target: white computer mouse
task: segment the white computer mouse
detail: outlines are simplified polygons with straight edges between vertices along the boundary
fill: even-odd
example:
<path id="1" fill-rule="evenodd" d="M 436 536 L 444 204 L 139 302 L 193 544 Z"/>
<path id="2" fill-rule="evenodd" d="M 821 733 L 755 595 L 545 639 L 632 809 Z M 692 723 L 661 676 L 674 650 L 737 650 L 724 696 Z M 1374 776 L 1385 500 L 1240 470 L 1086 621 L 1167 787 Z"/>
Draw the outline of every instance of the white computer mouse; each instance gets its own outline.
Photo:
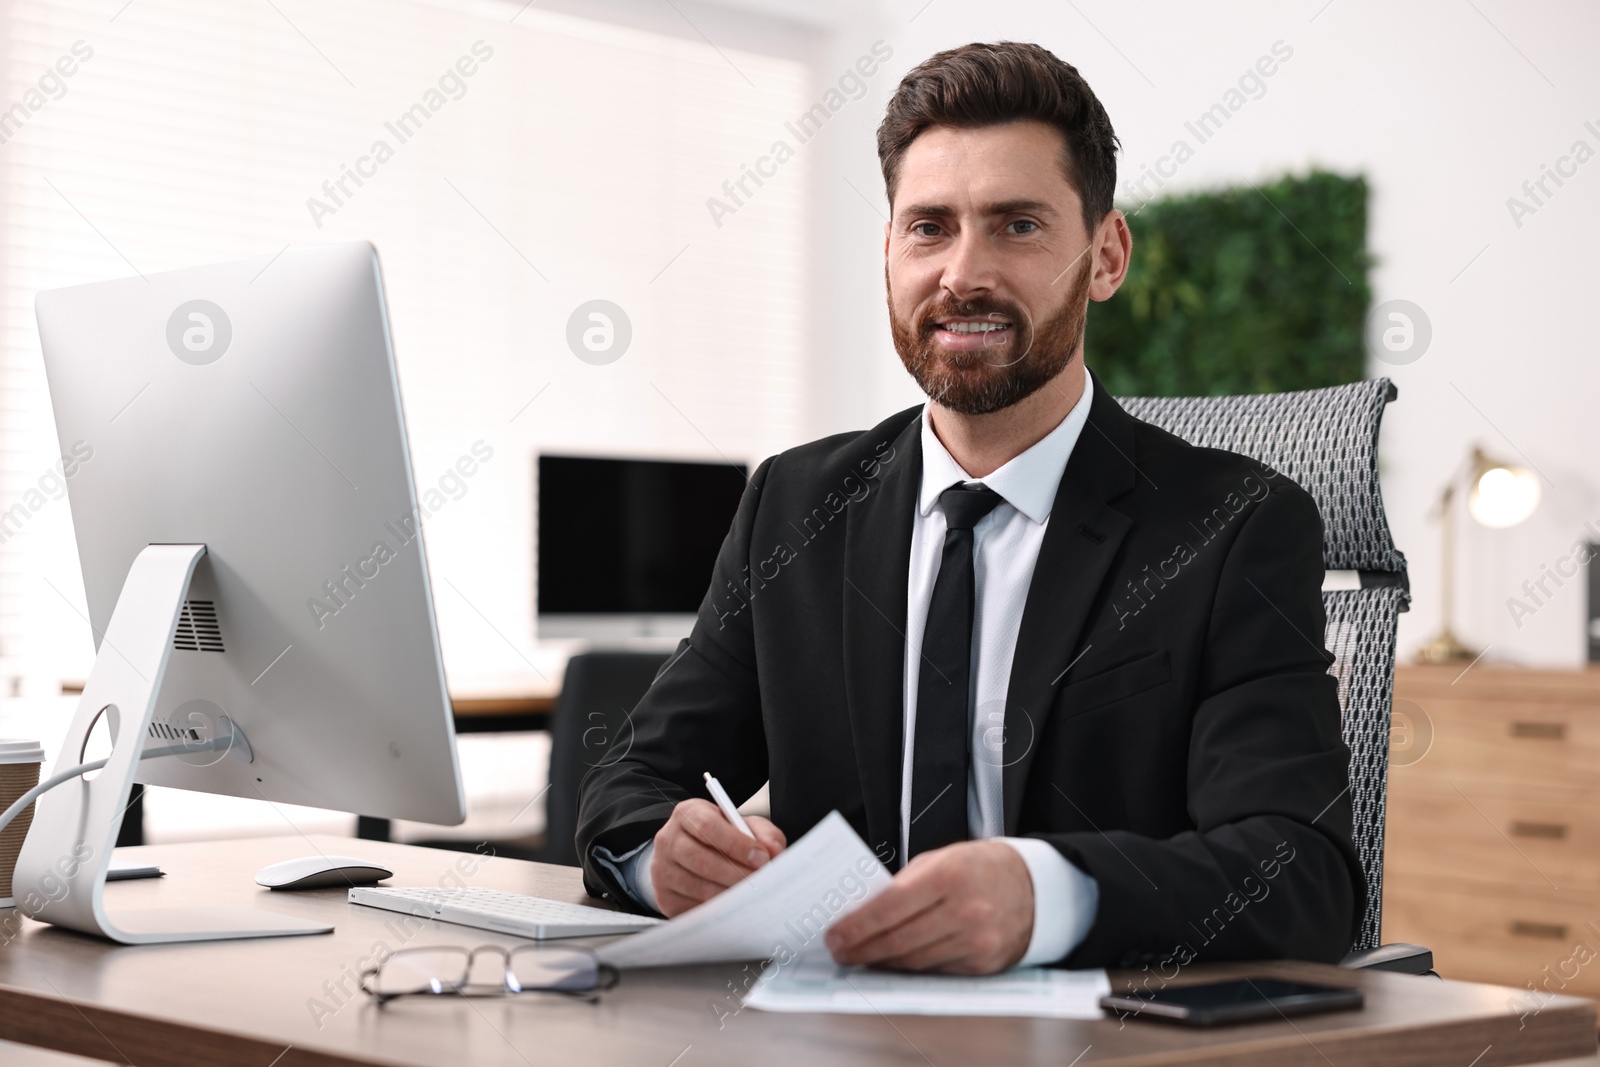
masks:
<path id="1" fill-rule="evenodd" d="M 255 875 L 257 884 L 272 889 L 297 890 L 335 887 L 346 888 L 374 884 L 393 875 L 393 871 L 373 861 L 343 856 L 314 855 L 287 860 L 264 867 Z"/>

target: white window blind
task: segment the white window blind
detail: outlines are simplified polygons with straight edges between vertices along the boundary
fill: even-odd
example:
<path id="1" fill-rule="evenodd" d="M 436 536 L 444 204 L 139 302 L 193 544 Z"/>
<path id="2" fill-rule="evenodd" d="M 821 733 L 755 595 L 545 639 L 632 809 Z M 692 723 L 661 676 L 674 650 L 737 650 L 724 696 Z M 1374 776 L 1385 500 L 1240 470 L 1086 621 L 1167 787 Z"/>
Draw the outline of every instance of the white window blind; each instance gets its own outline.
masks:
<path id="1" fill-rule="evenodd" d="M 416 0 L 277 0 L 272 4 L 137 0 L 120 12 L 101 0 L 2 3 L 0 149 L 0 512 L 24 501 L 27 517 L 0 535 L 0 680 L 39 691 L 87 673 L 92 651 L 67 504 L 53 497 L 56 445 L 31 302 L 40 289 L 278 252 L 286 246 L 370 238 L 383 259 L 419 493 L 437 490 L 426 530 L 446 662 L 453 680 L 526 673 L 533 642 L 533 458 L 539 450 L 752 461 L 795 442 L 801 426 L 804 159 L 785 164 L 718 227 L 706 206 L 808 106 L 806 66 L 785 58 L 497 2 L 427 3 Z M 565 342 L 568 315 L 589 299 L 612 300 L 631 318 L 632 344 L 621 360 L 601 367 L 578 360 Z M 453 472 L 474 450 L 479 462 L 471 478 Z"/>

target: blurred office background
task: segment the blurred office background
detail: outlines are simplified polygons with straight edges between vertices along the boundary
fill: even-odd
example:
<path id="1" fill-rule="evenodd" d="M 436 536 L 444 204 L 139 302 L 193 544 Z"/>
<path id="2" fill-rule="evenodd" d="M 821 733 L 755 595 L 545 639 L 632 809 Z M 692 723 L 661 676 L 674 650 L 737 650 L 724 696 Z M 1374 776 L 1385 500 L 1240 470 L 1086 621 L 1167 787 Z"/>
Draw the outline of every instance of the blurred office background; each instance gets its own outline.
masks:
<path id="1" fill-rule="evenodd" d="M 1348 337 L 1310 374 L 1393 377 L 1400 390 L 1383 432 L 1383 484 L 1396 541 L 1411 559 L 1412 611 L 1401 619 L 1400 656 L 1411 657 L 1441 625 L 1440 521 L 1456 524 L 1456 633 L 1489 664 L 1576 670 L 1586 661 L 1588 597 L 1571 546 L 1600 539 L 1593 308 L 1600 212 L 1600 69 L 1591 62 L 1600 9 L 1570 0 L 1515 4 L 1500 0 L 1078 3 L 938 0 L 236 0 L 0 0 L 0 290 L 0 509 L 15 517 L 0 533 L 0 733 L 57 740 L 94 656 L 31 303 L 37 290 L 353 239 L 373 240 L 382 255 L 419 493 L 439 491 L 424 525 L 448 675 L 460 693 L 551 692 L 575 643 L 538 633 L 535 469 L 539 454 L 684 460 L 744 465 L 821 434 L 869 425 L 920 398 L 890 346 L 881 280 L 885 204 L 872 135 L 898 77 L 932 52 L 971 40 L 1036 40 L 1078 67 L 1105 104 L 1124 145 L 1119 182 L 1141 257 L 1141 212 L 1196 193 L 1259 195 L 1296 230 L 1293 207 L 1265 196 L 1321 173 L 1360 186 L 1365 259 L 1351 278 L 1304 232 L 1329 272 L 1305 284 L 1365 310 L 1398 299 L 1425 340 L 1397 356 Z M 539 733 L 463 737 L 462 760 L 475 815 L 463 835 L 538 834 L 547 742 Z M 151 839 L 349 828 L 351 817 L 158 791 L 145 812 Z M 1495 530 L 1436 504 L 1474 445 L 1535 473 L 1543 498 L 1526 522 Z M 632 328 L 627 351 L 610 363 L 579 358 L 567 339 L 573 311 L 595 299 L 615 304 Z M 456 462 L 476 449 L 492 453 L 463 477 Z M 1097 351 L 1096 306 L 1089 318 L 1088 365 Z M 1261 351 L 1263 365 L 1305 355 Z"/>

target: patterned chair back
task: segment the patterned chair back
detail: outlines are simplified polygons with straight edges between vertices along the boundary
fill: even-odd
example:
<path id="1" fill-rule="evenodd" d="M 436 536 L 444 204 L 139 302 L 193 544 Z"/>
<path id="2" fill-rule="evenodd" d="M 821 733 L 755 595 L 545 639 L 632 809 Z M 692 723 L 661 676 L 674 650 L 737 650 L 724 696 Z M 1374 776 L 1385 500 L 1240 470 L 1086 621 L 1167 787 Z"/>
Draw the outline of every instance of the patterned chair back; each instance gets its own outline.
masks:
<path id="1" fill-rule="evenodd" d="M 1369 887 L 1366 911 L 1352 952 L 1376 948 L 1380 943 L 1385 807 L 1397 617 L 1410 603 L 1405 558 L 1393 545 L 1378 483 L 1377 444 L 1383 409 L 1397 394 L 1389 379 L 1381 378 L 1335 387 L 1289 393 L 1221 397 L 1117 398 L 1129 413 L 1196 445 L 1230 450 L 1260 461 L 1295 480 L 1317 501 L 1324 524 L 1324 560 L 1326 571 L 1353 571 L 1360 588 L 1325 589 L 1326 643 L 1335 660 L 1329 669 L 1339 683 L 1344 738 L 1349 748 L 1355 843 Z"/>

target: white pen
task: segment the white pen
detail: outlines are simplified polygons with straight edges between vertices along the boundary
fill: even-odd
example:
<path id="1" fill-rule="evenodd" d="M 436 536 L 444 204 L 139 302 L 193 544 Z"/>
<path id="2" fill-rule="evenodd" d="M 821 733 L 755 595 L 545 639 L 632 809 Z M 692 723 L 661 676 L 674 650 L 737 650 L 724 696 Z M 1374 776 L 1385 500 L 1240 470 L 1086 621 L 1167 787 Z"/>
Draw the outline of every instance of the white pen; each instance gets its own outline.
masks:
<path id="1" fill-rule="evenodd" d="M 708 790 L 718 806 L 727 818 L 737 829 L 750 838 L 755 839 L 755 835 L 735 806 L 718 780 L 708 772 L 703 772 Z"/>

